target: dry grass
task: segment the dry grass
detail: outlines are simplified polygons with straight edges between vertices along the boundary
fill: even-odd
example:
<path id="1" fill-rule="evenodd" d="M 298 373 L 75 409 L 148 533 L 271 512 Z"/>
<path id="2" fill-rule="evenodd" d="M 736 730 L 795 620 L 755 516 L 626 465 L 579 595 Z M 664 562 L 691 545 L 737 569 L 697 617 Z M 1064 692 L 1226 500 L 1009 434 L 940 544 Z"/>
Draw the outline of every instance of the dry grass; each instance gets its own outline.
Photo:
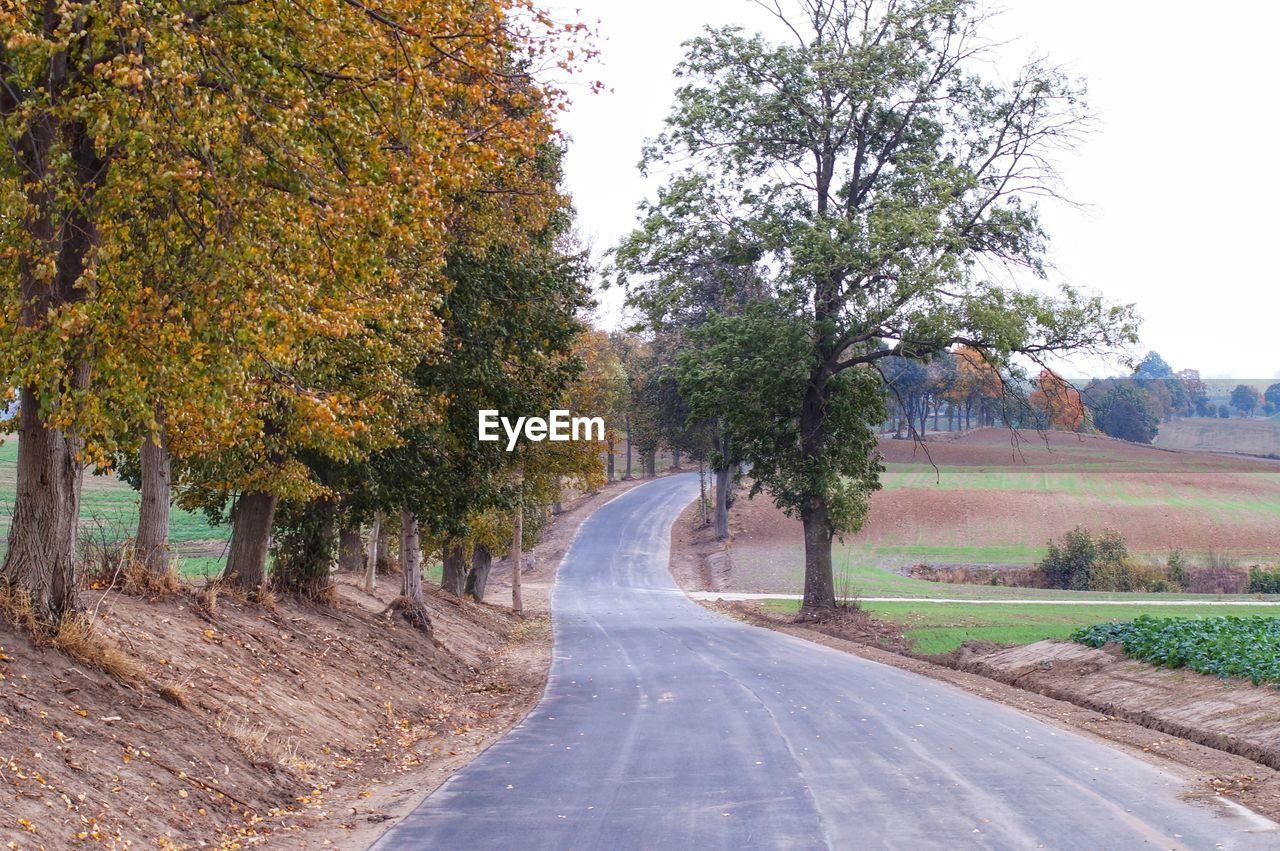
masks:
<path id="1" fill-rule="evenodd" d="M 158 688 L 158 693 L 163 699 L 172 704 L 186 709 L 190 709 L 191 705 L 187 698 L 182 686 L 178 685 L 166 684 Z"/>
<path id="2" fill-rule="evenodd" d="M 127 593 L 141 596 L 176 592 L 180 586 L 180 576 L 176 566 L 170 565 L 165 573 L 158 575 L 151 572 L 145 564 L 135 559 L 130 559 L 124 566 L 121 577 L 121 587 Z"/>
<path id="3" fill-rule="evenodd" d="M 63 617 L 52 640 L 53 646 L 79 662 L 100 669 L 122 682 L 136 684 L 144 679 L 144 668 L 138 660 L 126 654 L 110 639 L 97 630 L 88 615 L 76 611 Z"/>
<path id="4" fill-rule="evenodd" d="M 260 727 L 238 719 L 229 720 L 224 717 L 216 720 L 214 727 L 236 746 L 252 763 L 278 766 L 300 777 L 306 777 L 308 770 L 305 761 L 300 757 L 298 742 L 291 737 L 281 741 L 272 737 L 270 729 L 264 726 Z"/>
<path id="5" fill-rule="evenodd" d="M 253 601 L 268 611 L 273 612 L 277 611 L 277 598 L 274 591 L 265 580 L 250 596 Z"/>
<path id="6" fill-rule="evenodd" d="M 6 582 L 0 582 L 0 616 L 13 627 L 34 636 L 40 634 L 39 626 L 31 600 L 30 595 L 25 591 Z"/>

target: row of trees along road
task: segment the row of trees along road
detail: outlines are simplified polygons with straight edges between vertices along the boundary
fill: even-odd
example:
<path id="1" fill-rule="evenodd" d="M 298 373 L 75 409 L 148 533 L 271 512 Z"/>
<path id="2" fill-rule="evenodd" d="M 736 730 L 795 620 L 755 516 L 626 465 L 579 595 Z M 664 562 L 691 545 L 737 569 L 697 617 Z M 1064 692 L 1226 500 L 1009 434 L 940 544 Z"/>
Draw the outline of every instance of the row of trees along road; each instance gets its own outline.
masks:
<path id="1" fill-rule="evenodd" d="M 591 352 L 605 345 L 578 320 L 587 302 L 584 261 L 570 239 L 570 209 L 558 189 L 561 155 L 550 119 L 564 98 L 551 79 L 571 71 L 583 28 L 561 24 L 522 0 L 388 0 L 373 7 L 347 0 L 300 3 L 197 3 L 180 7 L 75 0 L 61 4 L 10 4 L 0 11 L 0 114 L 7 141 L 0 167 L 3 308 L 9 333 L 0 352 L 0 381 L 19 389 L 17 491 L 0 586 L 28 597 L 41 624 L 50 627 L 76 608 L 75 538 L 85 466 L 121 467 L 143 491 L 136 555 L 159 582 L 168 572 L 167 528 L 170 497 L 234 525 L 224 580 L 255 591 L 262 585 L 270 541 L 276 541 L 273 581 L 280 590 L 325 596 L 339 540 L 348 558 L 359 549 L 361 527 L 399 526 L 405 567 L 417 567 L 420 535 L 450 554 L 447 581 L 475 588 L 492 551 L 519 540 L 522 505 L 552 501 L 564 479 L 598 477 L 598 445 L 546 444 L 512 454 L 474 442 L 477 407 L 536 412 L 594 395 Z M 406 569 L 404 590 L 411 616 L 423 617 L 419 571 Z"/>
<path id="2" fill-rule="evenodd" d="M 778 43 L 733 27 L 708 30 L 690 42 L 677 74 L 682 83 L 663 132 L 647 146 L 643 164 L 670 175 L 637 228 L 616 250 L 614 275 L 655 337 L 669 336 L 681 346 L 676 376 L 693 421 L 707 425 L 718 442 L 718 467 L 750 464 L 754 485 L 804 524 L 805 568 L 803 611 L 817 615 L 836 606 L 831 560 L 833 538 L 859 529 L 881 472 L 874 455 L 874 428 L 886 420 L 884 361 L 893 357 L 921 360 L 961 345 L 995 370 L 1008 369 L 1017 357 L 1034 362 L 1073 351 L 1110 352 L 1137 341 L 1133 311 L 1066 288 L 1051 296 L 994 284 L 987 273 L 1012 266 L 1043 276 L 1044 234 L 1033 201 L 1057 191 L 1051 158 L 1075 142 L 1087 117 L 1081 87 L 1042 61 L 1027 64 L 1006 84 L 982 77 L 988 56 L 979 6 L 967 0 L 800 0 L 759 4 L 775 13 L 789 38 Z"/>

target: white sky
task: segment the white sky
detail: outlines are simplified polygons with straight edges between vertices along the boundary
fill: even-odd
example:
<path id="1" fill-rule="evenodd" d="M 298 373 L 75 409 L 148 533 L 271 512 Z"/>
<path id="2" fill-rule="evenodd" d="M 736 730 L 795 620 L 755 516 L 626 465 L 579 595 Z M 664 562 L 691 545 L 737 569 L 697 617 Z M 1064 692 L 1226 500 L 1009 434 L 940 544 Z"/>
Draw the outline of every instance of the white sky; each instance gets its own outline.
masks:
<path id="1" fill-rule="evenodd" d="M 1231 0 L 1212 5 L 1150 0 L 1047 2 L 1040 0 L 1004 0 L 991 37 L 1014 42 L 1002 52 L 1014 62 L 1039 53 L 1087 80 L 1098 127 L 1082 148 L 1061 163 L 1068 195 L 1088 208 L 1043 208 L 1057 278 L 1117 301 L 1136 302 L 1143 318 L 1142 349 L 1156 348 L 1174 368 L 1199 368 L 1203 376 L 1280 377 L 1280 289 L 1271 247 L 1280 239 L 1275 205 L 1280 196 L 1276 48 L 1280 4 Z M 578 94 L 560 126 L 572 138 L 566 176 L 579 213 L 581 233 L 598 255 L 635 225 L 637 202 L 657 188 L 636 172 L 642 142 L 659 131 L 675 90 L 671 70 L 682 55 L 680 44 L 707 24 L 738 23 L 750 31 L 770 30 L 770 18 L 747 0 L 551 0 L 561 13 L 598 25 L 601 60 L 589 73 L 609 88 L 603 95 Z M 601 319 L 616 322 L 618 296 L 606 293 Z"/>

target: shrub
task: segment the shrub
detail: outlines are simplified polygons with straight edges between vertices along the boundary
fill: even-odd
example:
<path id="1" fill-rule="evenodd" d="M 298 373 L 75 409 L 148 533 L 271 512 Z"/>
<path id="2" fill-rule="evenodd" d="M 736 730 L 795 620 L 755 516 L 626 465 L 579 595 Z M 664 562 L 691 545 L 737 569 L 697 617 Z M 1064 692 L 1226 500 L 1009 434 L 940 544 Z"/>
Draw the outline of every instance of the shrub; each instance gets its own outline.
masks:
<path id="1" fill-rule="evenodd" d="M 1048 587 L 1073 590 L 1107 591 L 1168 590 L 1169 586 L 1163 567 L 1140 564 L 1130 557 L 1123 537 L 1115 531 L 1107 530 L 1094 538 L 1085 528 L 1079 527 L 1063 535 L 1060 542 L 1049 542 L 1048 553 L 1038 567 Z"/>
<path id="2" fill-rule="evenodd" d="M 1049 542 L 1047 555 L 1041 562 L 1039 566 L 1045 577 L 1048 586 L 1053 588 L 1082 590 L 1088 588 L 1089 572 L 1097 558 L 1097 546 L 1093 538 L 1087 530 L 1080 526 L 1062 535 L 1061 543 Z"/>
<path id="3" fill-rule="evenodd" d="M 1250 568 L 1248 592 L 1262 594 L 1280 594 L 1280 568 L 1275 568 L 1268 570 L 1258 566 Z"/>

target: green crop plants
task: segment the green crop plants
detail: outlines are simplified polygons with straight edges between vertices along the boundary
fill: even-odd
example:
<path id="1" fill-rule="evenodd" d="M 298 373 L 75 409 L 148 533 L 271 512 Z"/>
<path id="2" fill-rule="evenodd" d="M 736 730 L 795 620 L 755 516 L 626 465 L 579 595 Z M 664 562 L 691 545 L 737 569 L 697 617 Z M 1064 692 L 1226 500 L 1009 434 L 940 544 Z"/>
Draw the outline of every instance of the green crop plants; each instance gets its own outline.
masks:
<path id="1" fill-rule="evenodd" d="M 1072 635 L 1072 640 L 1097 648 L 1112 642 L 1119 643 L 1130 657 L 1172 668 L 1186 667 L 1196 671 L 1221 677 L 1239 677 L 1251 680 L 1255 684 L 1280 682 L 1280 619 L 1262 616 L 1248 617 L 1222 616 L 1197 619 L 1142 616 L 1130 622 L 1098 624 L 1078 631 Z"/>

